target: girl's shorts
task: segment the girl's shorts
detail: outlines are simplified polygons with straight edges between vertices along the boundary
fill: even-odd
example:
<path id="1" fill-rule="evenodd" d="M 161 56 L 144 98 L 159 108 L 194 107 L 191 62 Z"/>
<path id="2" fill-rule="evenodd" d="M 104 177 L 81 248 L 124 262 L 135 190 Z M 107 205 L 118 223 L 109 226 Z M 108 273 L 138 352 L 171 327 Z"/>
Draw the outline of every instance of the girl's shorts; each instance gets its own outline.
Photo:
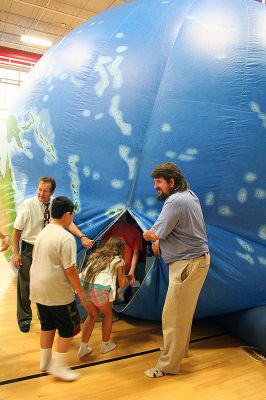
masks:
<path id="1" fill-rule="evenodd" d="M 100 288 L 96 287 L 90 287 L 88 292 L 89 302 L 93 303 L 96 307 L 100 307 L 106 304 L 107 303 L 109 303 L 109 289 Z"/>

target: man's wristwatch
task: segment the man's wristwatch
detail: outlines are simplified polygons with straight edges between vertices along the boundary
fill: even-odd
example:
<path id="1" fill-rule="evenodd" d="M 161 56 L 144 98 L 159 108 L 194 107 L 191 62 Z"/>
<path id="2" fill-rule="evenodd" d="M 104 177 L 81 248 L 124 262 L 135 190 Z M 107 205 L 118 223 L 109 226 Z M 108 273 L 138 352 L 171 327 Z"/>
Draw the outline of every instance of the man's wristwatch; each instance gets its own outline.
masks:
<path id="1" fill-rule="evenodd" d="M 87 239 L 87 235 L 83 234 L 78 238 L 83 239 L 81 238 L 86 237 Z"/>

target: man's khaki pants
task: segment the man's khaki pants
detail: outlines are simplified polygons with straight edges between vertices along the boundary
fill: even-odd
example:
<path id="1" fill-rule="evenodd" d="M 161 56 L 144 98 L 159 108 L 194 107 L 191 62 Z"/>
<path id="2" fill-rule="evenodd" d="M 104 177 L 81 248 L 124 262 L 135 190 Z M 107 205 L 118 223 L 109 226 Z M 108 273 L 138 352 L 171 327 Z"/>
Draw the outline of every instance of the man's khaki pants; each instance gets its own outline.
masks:
<path id="1" fill-rule="evenodd" d="M 178 375 L 182 358 L 187 355 L 190 337 L 192 321 L 200 292 L 208 272 L 210 261 L 210 256 L 208 252 L 202 256 L 197 258 L 185 260 L 179 260 L 169 264 L 169 284 L 162 315 L 162 324 L 164 343 L 164 348 L 157 363 L 156 368 L 166 373 Z"/>

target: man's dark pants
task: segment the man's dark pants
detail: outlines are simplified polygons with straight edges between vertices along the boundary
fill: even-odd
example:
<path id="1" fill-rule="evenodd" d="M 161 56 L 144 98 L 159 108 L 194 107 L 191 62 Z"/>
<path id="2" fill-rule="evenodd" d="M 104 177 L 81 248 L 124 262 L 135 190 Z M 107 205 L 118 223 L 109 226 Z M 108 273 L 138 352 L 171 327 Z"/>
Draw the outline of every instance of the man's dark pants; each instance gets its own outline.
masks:
<path id="1" fill-rule="evenodd" d="M 30 268 L 32 263 L 32 259 L 33 245 L 26 242 L 22 241 L 21 248 L 21 255 L 22 265 L 18 271 L 17 290 L 17 318 L 19 326 L 20 326 L 26 323 L 30 324 L 32 317 L 31 302 L 29 298 L 30 271 Z"/>

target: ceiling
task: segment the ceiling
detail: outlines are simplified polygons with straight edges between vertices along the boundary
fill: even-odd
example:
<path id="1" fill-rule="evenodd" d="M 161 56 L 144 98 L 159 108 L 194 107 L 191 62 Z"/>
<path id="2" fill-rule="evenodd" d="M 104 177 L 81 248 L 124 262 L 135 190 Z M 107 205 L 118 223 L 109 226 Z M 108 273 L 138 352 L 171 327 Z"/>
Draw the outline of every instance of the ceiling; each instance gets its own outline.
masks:
<path id="1" fill-rule="evenodd" d="M 56 42 L 74 28 L 99 13 L 109 8 L 120 5 L 129 0 L 33 0 L 0 0 L 1 7 L 0 12 L 0 46 L 40 54 L 42 54 L 47 50 L 35 45 L 23 44 L 20 39 L 21 35 L 29 35 L 41 37 Z"/>
<path id="2" fill-rule="evenodd" d="M 46 49 L 39 47 L 35 45 L 23 44 L 20 39 L 21 35 L 27 35 L 38 36 L 56 42 L 74 28 L 99 13 L 109 8 L 120 5 L 129 0 L 0 0 L 0 46 L 29 52 L 39 54 L 43 54 Z M 266 0 L 257 0 L 265 4 Z"/>

